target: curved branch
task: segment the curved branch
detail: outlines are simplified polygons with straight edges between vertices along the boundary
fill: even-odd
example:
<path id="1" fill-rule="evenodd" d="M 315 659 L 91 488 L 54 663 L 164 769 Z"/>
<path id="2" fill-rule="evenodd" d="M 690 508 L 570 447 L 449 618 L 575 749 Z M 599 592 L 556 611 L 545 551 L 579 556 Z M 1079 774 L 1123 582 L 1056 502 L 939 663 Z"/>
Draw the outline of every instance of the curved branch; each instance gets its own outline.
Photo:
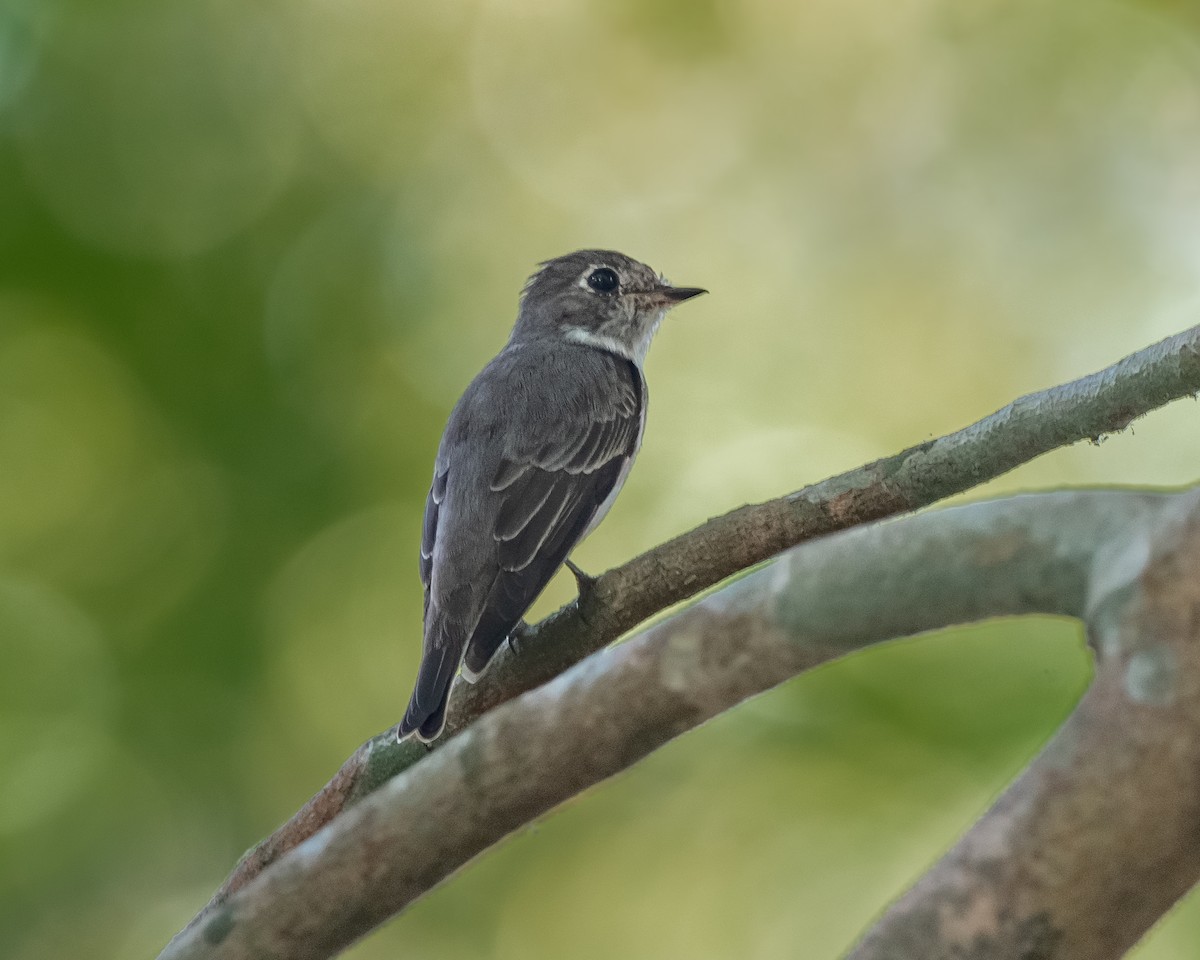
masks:
<path id="1" fill-rule="evenodd" d="M 657 547 L 600 577 L 585 603 L 569 603 L 532 630 L 517 659 L 504 647 L 479 685 L 457 685 L 450 707 L 446 734 L 439 746 L 493 707 L 543 683 L 657 613 L 799 543 L 836 531 L 920 508 L 994 478 L 1057 447 L 1124 429 L 1136 418 L 1172 400 L 1200 392 L 1200 329 L 1199 325 L 1136 353 L 1095 374 L 1025 397 L 963 429 L 768 502 L 741 507 Z M 425 749 L 411 742 L 397 743 L 389 730 L 362 744 L 332 779 L 296 815 L 244 857 L 193 924 L 281 856 L 343 812 L 350 805 L 427 756 Z"/>
<path id="2" fill-rule="evenodd" d="M 1142 538 L 1183 495 L 1089 492 L 1020 496 L 941 511 L 853 531 L 795 551 L 616 648 L 581 663 L 552 682 L 492 711 L 418 766 L 392 780 L 304 843 L 174 942 L 162 956 L 171 960 L 235 960 L 271 956 L 318 959 L 336 952 L 404 907 L 486 848 L 566 799 L 623 769 L 669 740 L 743 700 L 820 663 L 879 640 L 998 615 L 1049 613 L 1082 616 L 1089 605 L 1092 565 L 1098 548 Z"/>
<path id="3" fill-rule="evenodd" d="M 887 912 L 851 954 L 848 960 L 1040 960 L 1047 957 L 1100 960 L 1122 956 L 1200 877 L 1200 648 L 1200 495 L 1180 496 L 1144 534 L 1115 542 L 1097 573 L 1088 606 L 1090 638 L 1097 655 L 1097 676 L 1072 716 L 1038 758 L 955 848 Z"/>

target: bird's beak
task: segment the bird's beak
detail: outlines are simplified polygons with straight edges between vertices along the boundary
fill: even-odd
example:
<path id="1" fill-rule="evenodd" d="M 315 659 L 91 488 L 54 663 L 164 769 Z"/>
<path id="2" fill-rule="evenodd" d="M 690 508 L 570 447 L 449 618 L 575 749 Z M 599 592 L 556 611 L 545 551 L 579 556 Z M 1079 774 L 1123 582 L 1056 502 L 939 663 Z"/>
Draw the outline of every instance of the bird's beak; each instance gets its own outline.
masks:
<path id="1" fill-rule="evenodd" d="M 703 288 L 693 287 L 678 287 L 667 284 L 662 284 L 655 290 L 653 296 L 663 308 L 669 308 L 695 297 L 709 292 Z"/>

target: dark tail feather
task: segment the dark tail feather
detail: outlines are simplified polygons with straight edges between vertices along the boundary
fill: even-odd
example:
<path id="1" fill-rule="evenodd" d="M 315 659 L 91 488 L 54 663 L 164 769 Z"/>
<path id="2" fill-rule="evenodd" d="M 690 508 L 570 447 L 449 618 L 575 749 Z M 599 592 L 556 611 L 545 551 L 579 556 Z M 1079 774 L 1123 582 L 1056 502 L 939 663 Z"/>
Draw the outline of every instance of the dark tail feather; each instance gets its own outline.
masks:
<path id="1" fill-rule="evenodd" d="M 530 604 L 530 600 L 520 592 L 509 593 L 515 585 L 519 591 L 521 584 L 512 583 L 512 575 L 502 573 L 494 585 L 483 614 L 475 628 L 468 643 L 463 662 L 464 678 L 474 683 L 484 672 L 496 652 L 516 625 Z"/>
<path id="2" fill-rule="evenodd" d="M 461 660 L 464 642 L 454 624 L 448 623 L 445 618 L 437 617 L 437 622 L 430 624 L 430 633 L 427 638 L 425 654 L 420 666 L 414 691 L 405 714 L 398 728 L 397 735 L 401 739 L 415 732 L 421 741 L 430 742 L 440 734 L 444 726 L 447 705 L 453 681 Z"/>
<path id="3" fill-rule="evenodd" d="M 448 689 L 434 713 L 430 714 L 416 731 L 417 738 L 424 743 L 430 743 L 439 737 L 444 727 L 449 697 L 449 689 Z"/>

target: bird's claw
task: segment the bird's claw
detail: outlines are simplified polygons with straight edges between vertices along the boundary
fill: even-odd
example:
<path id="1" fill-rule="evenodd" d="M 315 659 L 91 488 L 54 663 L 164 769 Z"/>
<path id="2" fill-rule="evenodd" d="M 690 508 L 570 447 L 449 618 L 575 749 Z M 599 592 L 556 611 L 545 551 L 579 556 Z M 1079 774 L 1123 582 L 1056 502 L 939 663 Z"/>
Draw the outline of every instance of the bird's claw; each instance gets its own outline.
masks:
<path id="1" fill-rule="evenodd" d="M 588 574 L 569 559 L 565 561 L 565 565 L 575 578 L 577 589 L 581 599 L 585 599 L 594 593 L 598 578 Z"/>
<path id="2" fill-rule="evenodd" d="M 583 609 L 588 606 L 595 595 L 598 578 L 588 574 L 568 559 L 565 564 L 575 578 L 578 594 L 577 606 L 582 613 Z"/>
<path id="3" fill-rule="evenodd" d="M 510 632 L 508 638 L 508 645 L 513 654 L 519 657 L 521 654 L 521 647 L 522 641 L 529 635 L 529 626 L 524 619 L 520 619 Z"/>

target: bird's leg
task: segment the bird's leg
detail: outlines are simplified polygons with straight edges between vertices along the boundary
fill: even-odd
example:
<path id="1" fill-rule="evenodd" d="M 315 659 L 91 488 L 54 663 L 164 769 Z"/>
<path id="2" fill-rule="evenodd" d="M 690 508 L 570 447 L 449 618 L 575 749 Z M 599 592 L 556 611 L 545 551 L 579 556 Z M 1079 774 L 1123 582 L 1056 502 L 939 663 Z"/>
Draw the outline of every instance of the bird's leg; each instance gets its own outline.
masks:
<path id="1" fill-rule="evenodd" d="M 588 604 L 594 595 L 598 578 L 586 573 L 569 559 L 566 559 L 565 564 L 575 578 L 578 594 L 578 606 L 581 608 Z"/>
<path id="2" fill-rule="evenodd" d="M 510 632 L 507 639 L 509 647 L 514 655 L 521 656 L 520 644 L 529 633 L 529 626 L 525 620 L 521 618 Z"/>

